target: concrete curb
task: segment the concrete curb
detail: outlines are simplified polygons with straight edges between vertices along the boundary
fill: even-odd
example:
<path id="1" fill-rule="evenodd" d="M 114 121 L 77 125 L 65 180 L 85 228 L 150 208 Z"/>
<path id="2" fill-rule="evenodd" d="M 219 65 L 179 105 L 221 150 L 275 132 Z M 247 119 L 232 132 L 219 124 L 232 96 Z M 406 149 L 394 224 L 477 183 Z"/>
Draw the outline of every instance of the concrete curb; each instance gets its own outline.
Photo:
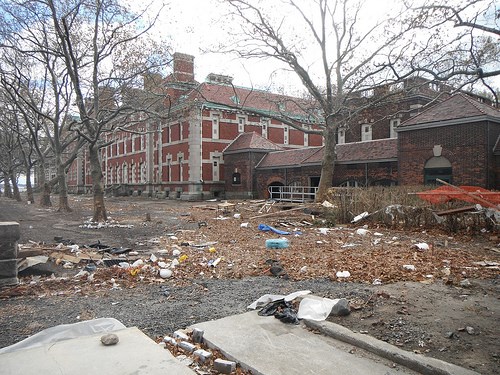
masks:
<path id="1" fill-rule="evenodd" d="M 385 342 L 364 334 L 356 333 L 340 325 L 330 322 L 321 321 L 303 320 L 306 326 L 319 331 L 325 335 L 350 344 L 368 351 L 425 375 L 480 375 L 479 373 L 438 359 L 427 357 L 403 350 Z"/>

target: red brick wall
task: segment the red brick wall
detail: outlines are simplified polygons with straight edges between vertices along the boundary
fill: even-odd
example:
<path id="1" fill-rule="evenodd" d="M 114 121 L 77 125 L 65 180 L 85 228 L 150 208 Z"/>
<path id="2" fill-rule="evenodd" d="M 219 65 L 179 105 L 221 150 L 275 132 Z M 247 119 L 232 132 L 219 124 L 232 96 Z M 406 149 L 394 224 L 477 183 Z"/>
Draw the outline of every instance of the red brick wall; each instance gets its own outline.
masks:
<path id="1" fill-rule="evenodd" d="M 453 184 L 462 185 L 472 185 L 490 188 L 497 188 L 495 181 L 494 171 L 495 167 L 492 152 L 493 146 L 500 132 L 500 124 L 496 124 L 482 122 L 473 124 L 466 124 L 399 132 L 399 149 L 398 153 L 399 167 L 399 180 L 401 185 L 411 185 L 423 183 L 424 175 L 424 167 L 427 160 L 434 156 L 432 150 L 434 145 L 439 145 L 443 147 L 442 155 L 449 160 L 452 165 L 452 174 Z"/>

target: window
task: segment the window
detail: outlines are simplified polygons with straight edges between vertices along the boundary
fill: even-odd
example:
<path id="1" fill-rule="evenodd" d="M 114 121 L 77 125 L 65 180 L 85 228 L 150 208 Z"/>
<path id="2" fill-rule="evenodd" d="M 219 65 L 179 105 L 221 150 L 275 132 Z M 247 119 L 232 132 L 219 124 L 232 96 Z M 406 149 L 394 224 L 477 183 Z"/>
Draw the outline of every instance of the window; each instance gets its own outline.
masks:
<path id="1" fill-rule="evenodd" d="M 240 185 L 241 183 L 241 174 L 238 172 L 234 172 L 232 178 L 232 184 L 235 185 Z"/>
<path id="2" fill-rule="evenodd" d="M 124 163 L 122 167 L 123 172 L 122 173 L 123 179 L 123 183 L 126 184 L 129 182 L 128 179 L 128 167 L 126 163 Z"/>
<path id="3" fill-rule="evenodd" d="M 309 142 L 309 135 L 308 133 L 304 133 L 304 146 L 308 146 Z"/>
<path id="4" fill-rule="evenodd" d="M 232 96 L 230 98 L 233 103 L 237 105 L 238 105 L 242 104 L 240 102 L 240 98 L 236 95 Z"/>
<path id="5" fill-rule="evenodd" d="M 141 135 L 141 139 L 140 137 L 141 142 L 139 143 L 141 143 L 140 146 L 141 150 L 144 150 L 145 146 L 145 140 L 146 136 L 145 135 Z"/>
<path id="6" fill-rule="evenodd" d="M 219 177 L 220 161 L 220 156 L 213 156 L 212 161 L 212 166 L 213 164 L 212 171 L 212 180 L 215 181 L 219 181 Z"/>
<path id="7" fill-rule="evenodd" d="M 404 89 L 404 82 L 398 82 L 390 85 L 390 91 L 394 92 L 396 91 L 400 91 Z"/>
<path id="8" fill-rule="evenodd" d="M 369 98 L 370 97 L 374 96 L 374 90 L 372 89 L 367 89 L 369 90 L 365 90 L 361 92 L 361 97 Z"/>
<path id="9" fill-rule="evenodd" d="M 289 144 L 289 128 L 288 126 L 284 126 L 284 144 L 287 145 Z"/>
<path id="10" fill-rule="evenodd" d="M 267 138 L 268 136 L 268 131 L 269 121 L 268 119 L 264 119 L 262 120 L 261 121 L 262 128 L 262 132 L 261 134 L 263 138 Z"/>
<path id="11" fill-rule="evenodd" d="M 135 152 L 135 140 L 137 137 L 136 135 L 132 135 L 131 151 L 131 152 Z"/>
<path id="12" fill-rule="evenodd" d="M 353 180 L 348 180 L 339 185 L 341 187 L 359 187 L 363 185 L 357 182 L 359 181 Z"/>
<path id="13" fill-rule="evenodd" d="M 215 139 L 219 139 L 219 115 L 212 115 L 212 138 Z"/>
<path id="14" fill-rule="evenodd" d="M 245 124 L 245 117 L 238 117 L 238 131 L 239 133 L 243 133 L 244 132 Z"/>
<path id="15" fill-rule="evenodd" d="M 372 125 L 368 124 L 363 124 L 361 127 L 361 141 L 371 141 L 372 139 Z"/>
<path id="16" fill-rule="evenodd" d="M 435 82 L 430 82 L 429 84 L 429 88 L 434 91 L 438 92 L 440 91 L 440 87 L 439 83 Z"/>
<path id="17" fill-rule="evenodd" d="M 396 129 L 400 124 L 400 120 L 399 118 L 397 119 L 391 119 L 390 122 L 390 138 L 397 138 L 397 134 Z"/>
<path id="18" fill-rule="evenodd" d="M 140 178 L 141 183 L 145 183 L 146 181 L 146 163 L 141 161 L 140 166 L 141 180 Z"/>
<path id="19" fill-rule="evenodd" d="M 183 157 L 178 157 L 179 171 L 178 181 L 183 181 Z"/>
<path id="20" fill-rule="evenodd" d="M 338 139 L 337 143 L 340 144 L 345 144 L 345 129 L 338 129 Z"/>

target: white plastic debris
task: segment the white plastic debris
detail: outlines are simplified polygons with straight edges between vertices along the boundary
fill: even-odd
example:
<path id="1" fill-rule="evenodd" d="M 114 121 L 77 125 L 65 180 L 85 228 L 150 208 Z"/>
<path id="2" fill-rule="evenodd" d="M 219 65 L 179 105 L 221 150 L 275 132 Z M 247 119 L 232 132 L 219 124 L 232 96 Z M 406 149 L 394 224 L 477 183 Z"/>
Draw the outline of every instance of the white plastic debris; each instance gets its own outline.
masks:
<path id="1" fill-rule="evenodd" d="M 320 233 L 320 234 L 327 235 L 328 233 L 328 229 L 330 228 L 318 228 L 318 229 Z"/>
<path id="2" fill-rule="evenodd" d="M 359 235 L 364 236 L 368 234 L 370 232 L 366 229 L 362 228 L 359 228 L 356 230 L 356 234 Z"/>
<path id="3" fill-rule="evenodd" d="M 144 265 L 144 261 L 141 259 L 140 259 L 136 260 L 136 261 L 132 263 L 132 267 L 138 267 Z"/>
<path id="4" fill-rule="evenodd" d="M 244 222 L 246 223 L 242 223 L 241 222 L 240 227 L 245 228 L 247 228 L 249 224 L 248 222 Z"/>
<path id="5" fill-rule="evenodd" d="M 416 269 L 417 268 L 413 265 L 403 265 L 403 269 L 411 271 L 415 271 Z"/>
<path id="6" fill-rule="evenodd" d="M 298 319 L 308 319 L 317 321 L 321 321 L 326 319 L 330 314 L 335 304 L 338 303 L 339 299 L 330 299 L 326 298 L 316 299 L 305 297 L 300 303 L 297 315 Z"/>
<path id="7" fill-rule="evenodd" d="M 118 264 L 120 268 L 125 269 L 127 269 L 131 267 L 129 263 L 127 262 L 121 262 Z"/>
<path id="8" fill-rule="evenodd" d="M 241 218 L 241 214 L 240 213 L 236 213 L 232 216 L 236 219 L 240 219 Z"/>
<path id="9" fill-rule="evenodd" d="M 151 254 L 150 259 L 150 261 L 154 263 L 158 261 L 158 257 L 153 254 Z"/>
<path id="10" fill-rule="evenodd" d="M 350 272 L 348 271 L 337 271 L 336 274 L 337 277 L 340 278 L 347 278 L 351 276 Z"/>
<path id="11" fill-rule="evenodd" d="M 328 201 L 324 200 L 326 201 L 323 201 L 322 206 L 326 208 L 331 208 L 336 207 L 333 204 Z"/>
<path id="12" fill-rule="evenodd" d="M 307 271 L 307 266 L 304 266 L 300 268 L 300 273 L 306 273 Z"/>
<path id="13" fill-rule="evenodd" d="M 180 263 L 177 259 L 173 259 L 171 263 L 171 267 L 175 267 L 179 265 Z"/>
<path id="14" fill-rule="evenodd" d="M 172 255 L 176 257 L 180 256 L 181 252 L 180 250 L 176 249 L 175 248 L 172 252 Z"/>
<path id="15" fill-rule="evenodd" d="M 416 247 L 420 250 L 426 251 L 424 250 L 429 250 L 430 248 L 429 244 L 425 243 L 419 243 L 415 244 L 415 246 Z"/>
<path id="16" fill-rule="evenodd" d="M 372 285 L 382 285 L 382 283 L 381 279 L 375 279 L 372 283 Z"/>
<path id="17" fill-rule="evenodd" d="M 278 300 L 283 299 L 286 301 L 291 301 L 300 296 L 306 295 L 311 293 L 311 291 L 309 290 L 302 290 L 304 291 L 299 291 L 291 293 L 287 295 L 282 295 L 266 294 L 262 296 L 247 307 L 249 309 L 254 309 L 262 307 L 271 302 Z"/>
<path id="18" fill-rule="evenodd" d="M 78 251 L 79 249 L 79 245 L 68 245 L 68 247 L 71 251 L 73 253 Z"/>
<path id="19" fill-rule="evenodd" d="M 365 212 L 362 213 L 354 217 L 352 221 L 351 222 L 351 223 L 355 223 L 363 219 L 368 216 L 369 216 L 369 213 L 365 211 Z"/>
<path id="20" fill-rule="evenodd" d="M 170 265 L 162 261 L 160 261 L 156 264 L 161 268 L 168 268 L 169 266 Z"/>
<path id="21" fill-rule="evenodd" d="M 173 273 L 172 270 L 168 269 L 160 269 L 159 273 L 160 277 L 166 279 L 171 277 Z"/>

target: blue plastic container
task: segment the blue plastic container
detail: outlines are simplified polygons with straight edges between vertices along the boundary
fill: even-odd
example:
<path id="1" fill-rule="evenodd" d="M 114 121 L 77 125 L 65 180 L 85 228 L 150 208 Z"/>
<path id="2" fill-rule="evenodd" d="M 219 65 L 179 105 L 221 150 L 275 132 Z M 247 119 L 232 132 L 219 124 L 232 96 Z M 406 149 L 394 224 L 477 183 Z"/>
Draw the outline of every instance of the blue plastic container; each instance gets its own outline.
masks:
<path id="1" fill-rule="evenodd" d="M 266 240 L 266 248 L 275 249 L 277 249 L 288 248 L 289 244 L 288 240 L 284 238 L 280 239 L 270 239 Z"/>

